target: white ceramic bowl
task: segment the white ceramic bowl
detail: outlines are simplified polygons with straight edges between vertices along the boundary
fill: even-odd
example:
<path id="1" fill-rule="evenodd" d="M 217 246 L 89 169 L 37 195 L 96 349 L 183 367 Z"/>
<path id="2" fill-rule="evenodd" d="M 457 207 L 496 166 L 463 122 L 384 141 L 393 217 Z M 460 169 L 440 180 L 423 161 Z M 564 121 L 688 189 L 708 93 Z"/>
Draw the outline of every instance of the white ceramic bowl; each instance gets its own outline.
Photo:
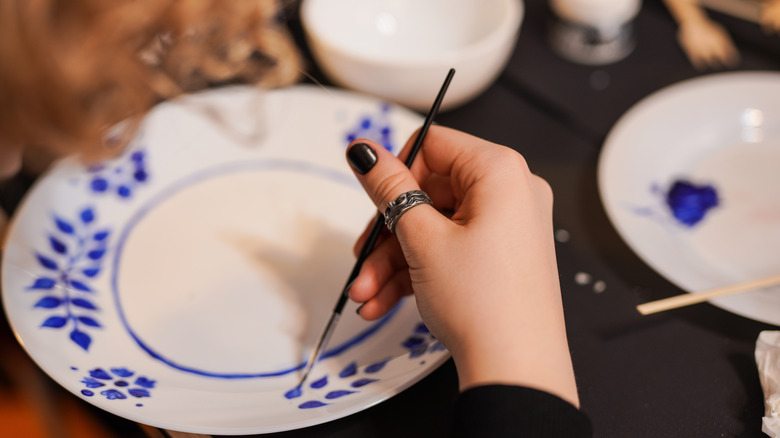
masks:
<path id="1" fill-rule="evenodd" d="M 443 110 L 469 101 L 490 85 L 501 72 L 514 48 L 523 15 L 522 0 L 303 0 L 301 16 L 307 40 L 316 61 L 326 75 L 336 84 L 383 98 L 419 110 L 428 109 L 450 67 L 457 71 L 443 104 Z"/>

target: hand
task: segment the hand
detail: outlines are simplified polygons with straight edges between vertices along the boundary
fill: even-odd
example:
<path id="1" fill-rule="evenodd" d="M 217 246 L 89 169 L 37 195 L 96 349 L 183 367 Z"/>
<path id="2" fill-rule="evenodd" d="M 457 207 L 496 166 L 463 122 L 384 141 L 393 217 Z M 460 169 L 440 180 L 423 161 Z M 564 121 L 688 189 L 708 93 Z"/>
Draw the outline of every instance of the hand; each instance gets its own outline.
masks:
<path id="1" fill-rule="evenodd" d="M 768 0 L 763 3 L 760 18 L 760 24 L 767 33 L 777 32 L 780 28 L 780 0 Z"/>
<path id="2" fill-rule="evenodd" d="M 708 18 L 697 18 L 681 22 L 678 31 L 678 41 L 686 55 L 696 69 L 703 70 L 707 68 L 734 67 L 739 63 L 739 54 L 733 42 L 725 29 Z"/>
<path id="3" fill-rule="evenodd" d="M 348 158 L 364 188 L 380 211 L 404 192 L 421 188 L 428 193 L 435 206 L 419 205 L 406 212 L 397 222 L 396 237 L 385 231 L 350 289 L 350 298 L 363 304 L 359 312 L 365 319 L 376 319 L 393 307 L 404 295 L 414 293 L 421 316 L 434 336 L 450 350 L 457 365 L 461 389 L 488 383 L 516 384 L 546 390 L 577 405 L 578 401 L 565 330 L 555 254 L 552 224 L 552 194 L 548 183 L 530 172 L 522 156 L 510 149 L 444 127 L 434 126 L 430 130 L 420 153 L 410 170 L 382 146 L 365 139 L 355 140 L 348 150 Z M 411 139 L 399 156 L 403 159 L 409 152 Z M 359 250 L 367 236 L 365 232 L 356 245 Z"/>

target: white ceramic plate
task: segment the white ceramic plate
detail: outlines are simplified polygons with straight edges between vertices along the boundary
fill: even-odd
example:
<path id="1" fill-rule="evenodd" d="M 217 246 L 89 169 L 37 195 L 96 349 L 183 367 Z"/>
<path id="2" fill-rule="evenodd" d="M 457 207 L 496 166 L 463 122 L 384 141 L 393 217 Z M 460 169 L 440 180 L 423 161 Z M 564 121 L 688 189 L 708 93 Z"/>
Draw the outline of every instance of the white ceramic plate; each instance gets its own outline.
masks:
<path id="1" fill-rule="evenodd" d="M 3 256 L 3 303 L 14 331 L 34 360 L 62 386 L 101 408 L 131 420 L 168 429 L 211 434 L 252 434 L 293 429 L 333 420 L 377 404 L 421 379 L 449 357 L 422 325 L 413 299 L 406 299 L 380 322 L 363 322 L 348 305 L 327 350 L 300 394 L 290 393 L 299 378 L 299 370 L 329 316 L 354 261 L 350 247 L 376 212 L 345 163 L 344 154 L 349 137 L 371 137 L 396 152 L 421 122 L 421 116 L 396 106 L 342 91 L 300 86 L 268 93 L 241 87 L 216 90 L 160 105 L 147 118 L 128 150 L 118 159 L 89 168 L 73 160 L 62 161 L 37 183 L 16 214 Z"/>
<path id="2" fill-rule="evenodd" d="M 607 137 L 599 162 L 599 188 L 608 216 L 629 246 L 656 271 L 686 291 L 694 292 L 780 273 L 780 96 L 780 73 L 742 72 L 710 75 L 673 85 L 642 100 L 619 120 Z M 780 326 L 780 288 L 774 288 L 712 300 L 713 304 L 742 316 Z M 717 205 L 708 209 L 706 201 L 708 191 L 717 198 Z M 671 191 L 675 183 L 688 190 L 690 197 L 679 196 L 686 191 Z"/>

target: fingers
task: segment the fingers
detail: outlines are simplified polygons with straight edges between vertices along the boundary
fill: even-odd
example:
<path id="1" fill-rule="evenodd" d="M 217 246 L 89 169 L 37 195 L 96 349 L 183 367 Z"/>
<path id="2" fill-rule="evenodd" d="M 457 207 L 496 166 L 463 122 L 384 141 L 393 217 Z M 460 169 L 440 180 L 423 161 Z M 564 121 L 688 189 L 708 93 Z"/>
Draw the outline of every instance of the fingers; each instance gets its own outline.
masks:
<path id="1" fill-rule="evenodd" d="M 403 193 L 413 190 L 420 190 L 420 186 L 408 168 L 402 162 L 383 147 L 370 140 L 360 139 L 352 143 L 347 150 L 347 159 L 361 184 L 381 213 L 385 210 L 388 203 L 395 200 Z M 423 204 L 409 210 L 397 221 L 396 232 L 400 235 L 405 227 L 410 227 L 414 229 L 424 229 L 423 221 L 436 221 L 440 215 L 431 206 Z"/>
<path id="2" fill-rule="evenodd" d="M 358 314 L 366 320 L 376 320 L 385 314 L 395 306 L 403 297 L 412 293 L 412 287 L 410 278 L 407 272 L 403 271 L 398 271 L 390 280 L 384 284 L 374 298 L 364 303 L 358 310 Z"/>
<path id="3" fill-rule="evenodd" d="M 362 267 L 359 275 L 355 280 L 350 288 L 349 295 L 351 299 L 362 304 L 374 298 L 386 283 L 400 271 L 406 272 L 408 268 L 407 264 L 397 239 L 387 239 L 378 245 L 365 261 Z"/>

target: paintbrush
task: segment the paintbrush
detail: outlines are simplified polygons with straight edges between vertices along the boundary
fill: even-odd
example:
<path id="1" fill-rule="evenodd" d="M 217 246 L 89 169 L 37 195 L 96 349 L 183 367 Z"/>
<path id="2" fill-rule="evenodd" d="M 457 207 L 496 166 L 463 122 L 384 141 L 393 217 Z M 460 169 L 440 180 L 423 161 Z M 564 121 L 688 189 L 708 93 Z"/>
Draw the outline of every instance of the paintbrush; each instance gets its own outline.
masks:
<path id="1" fill-rule="evenodd" d="M 383 214 L 379 213 L 371 231 L 358 256 L 356 261 L 330 317 L 310 356 L 303 369 L 302 376 L 297 388 L 302 387 L 314 365 L 319 359 L 336 327 L 337 323 L 348 300 L 348 293 L 351 285 L 358 275 L 366 258 L 370 255 L 380 233 L 385 225 L 385 220 Z M 410 168 L 421 147 L 430 126 L 439 109 L 454 74 L 456 70 L 450 69 L 439 92 L 432 105 L 417 136 L 408 156 L 405 161 L 405 165 Z"/>

